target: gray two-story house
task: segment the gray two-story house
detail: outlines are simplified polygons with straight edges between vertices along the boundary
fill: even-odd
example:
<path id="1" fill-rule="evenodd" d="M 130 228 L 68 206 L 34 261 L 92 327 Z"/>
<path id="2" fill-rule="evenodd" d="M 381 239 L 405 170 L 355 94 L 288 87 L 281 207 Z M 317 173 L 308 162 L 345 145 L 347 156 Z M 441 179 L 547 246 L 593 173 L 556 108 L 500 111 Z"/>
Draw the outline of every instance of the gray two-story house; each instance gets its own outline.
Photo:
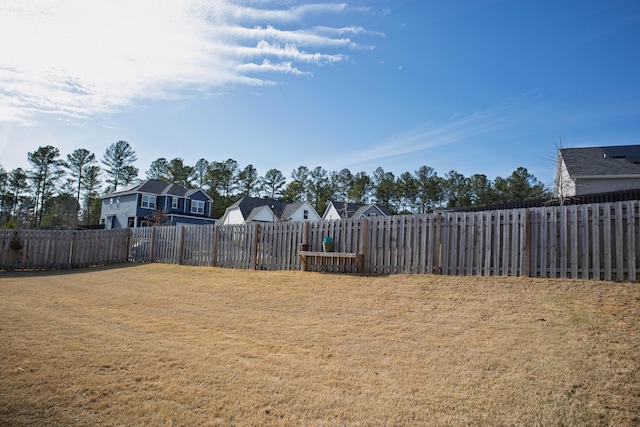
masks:
<path id="1" fill-rule="evenodd" d="M 133 186 L 107 195 L 102 198 L 101 223 L 105 225 L 105 229 L 130 228 L 147 226 L 159 221 L 161 225 L 191 225 L 212 224 L 216 221 L 211 217 L 213 210 L 213 200 L 201 189 L 188 189 L 182 186 L 155 179 L 149 179 Z"/>

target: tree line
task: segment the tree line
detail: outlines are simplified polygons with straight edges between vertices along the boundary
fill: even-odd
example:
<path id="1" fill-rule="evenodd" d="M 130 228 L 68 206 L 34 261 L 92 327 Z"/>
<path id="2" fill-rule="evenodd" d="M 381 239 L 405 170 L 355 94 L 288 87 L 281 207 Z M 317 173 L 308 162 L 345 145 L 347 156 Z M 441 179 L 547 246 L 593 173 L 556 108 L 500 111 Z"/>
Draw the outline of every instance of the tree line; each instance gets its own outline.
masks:
<path id="1" fill-rule="evenodd" d="M 288 180 L 280 170 L 273 168 L 261 176 L 252 164 L 242 167 L 235 160 L 211 161 L 202 158 L 193 165 L 186 164 L 182 158 L 167 159 L 162 157 L 152 161 L 143 178 L 159 179 L 189 188 L 202 188 L 214 201 L 214 217 L 220 217 L 227 207 L 244 196 L 265 197 L 293 202 L 309 201 L 321 215 L 331 200 L 352 203 L 377 203 L 386 207 L 394 214 L 428 213 L 438 208 L 470 207 L 551 197 L 550 191 L 522 166 L 505 178 L 499 176 L 492 180 L 482 173 L 466 177 L 453 169 L 440 177 L 433 167 L 422 166 L 413 172 L 405 172 L 398 175 L 379 167 L 370 174 L 363 171 L 353 173 L 347 168 L 337 171 L 328 171 L 319 165 L 313 168 L 300 166 L 292 171 Z M 62 159 L 58 148 L 48 145 L 28 153 L 27 159 L 32 168 L 25 170 L 20 167 L 7 172 L 0 164 L 0 227 L 19 227 L 68 226 L 84 224 L 98 224 L 100 219 L 101 197 L 140 181 L 139 170 L 133 164 L 138 160 L 135 152 L 127 141 L 117 141 L 107 148 L 99 162 L 95 154 L 84 148 L 77 149 Z"/>

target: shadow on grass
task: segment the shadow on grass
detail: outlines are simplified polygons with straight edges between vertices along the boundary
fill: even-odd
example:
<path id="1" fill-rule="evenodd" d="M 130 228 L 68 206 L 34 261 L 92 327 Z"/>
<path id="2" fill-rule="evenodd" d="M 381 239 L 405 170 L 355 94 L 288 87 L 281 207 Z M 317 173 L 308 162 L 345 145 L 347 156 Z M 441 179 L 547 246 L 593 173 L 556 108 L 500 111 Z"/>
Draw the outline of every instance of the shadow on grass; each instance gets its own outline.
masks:
<path id="1" fill-rule="evenodd" d="M 12 271 L 0 270 L 0 279 L 5 278 L 34 277 L 59 276 L 62 275 L 70 275 L 82 273 L 113 270 L 133 268 L 139 266 L 150 264 L 151 263 L 129 262 L 119 263 L 103 265 L 93 267 L 50 270 L 28 270 Z"/>

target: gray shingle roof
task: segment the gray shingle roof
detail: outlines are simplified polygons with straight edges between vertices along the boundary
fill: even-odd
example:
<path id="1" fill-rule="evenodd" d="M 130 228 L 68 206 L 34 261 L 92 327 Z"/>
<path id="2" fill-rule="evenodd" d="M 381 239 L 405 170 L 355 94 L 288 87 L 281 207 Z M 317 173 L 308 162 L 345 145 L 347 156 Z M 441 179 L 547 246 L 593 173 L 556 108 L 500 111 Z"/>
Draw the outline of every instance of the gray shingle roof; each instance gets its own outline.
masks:
<path id="1" fill-rule="evenodd" d="M 169 195 L 181 197 L 187 197 L 196 192 L 200 189 L 193 189 L 189 190 L 181 185 L 168 183 L 164 181 L 156 179 L 149 179 L 134 185 L 105 196 L 106 197 L 120 196 L 125 195 L 139 193 L 147 193 L 159 195 Z"/>
<path id="2" fill-rule="evenodd" d="M 281 217 L 285 206 L 287 202 L 277 200 L 249 197 L 244 197 L 239 200 L 229 207 L 239 207 L 243 217 L 248 220 L 252 211 L 257 207 L 265 206 L 269 206 L 274 213 L 277 217 Z"/>
<path id="3" fill-rule="evenodd" d="M 567 148 L 559 150 L 569 173 L 572 178 L 578 178 L 582 176 L 605 176 L 628 175 L 640 175 L 640 145 L 629 145 L 627 146 L 591 147 L 585 148 Z"/>
<path id="4" fill-rule="evenodd" d="M 369 204 L 362 204 L 352 203 L 346 204 L 342 202 L 332 201 L 333 205 L 338 212 L 341 218 L 347 218 L 358 217 L 363 214 L 366 210 L 373 206 L 377 207 L 383 214 L 389 216 L 390 212 L 386 207 L 379 205 L 375 203 Z"/>

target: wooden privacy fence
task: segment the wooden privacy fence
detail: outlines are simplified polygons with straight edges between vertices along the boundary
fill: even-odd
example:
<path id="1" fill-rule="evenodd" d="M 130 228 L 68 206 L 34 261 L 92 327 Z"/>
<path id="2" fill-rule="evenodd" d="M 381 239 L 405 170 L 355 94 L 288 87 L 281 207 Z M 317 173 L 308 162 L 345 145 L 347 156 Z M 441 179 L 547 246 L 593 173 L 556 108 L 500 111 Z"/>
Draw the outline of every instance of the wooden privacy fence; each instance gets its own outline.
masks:
<path id="1" fill-rule="evenodd" d="M 454 212 L 332 221 L 203 226 L 140 228 L 132 230 L 131 260 L 145 262 L 166 262 L 190 265 L 207 265 L 231 268 L 277 270 L 302 269 L 302 263 L 297 255 L 301 241 L 309 243 L 309 251 L 321 251 L 323 237 L 333 237 L 336 252 L 362 253 L 365 274 L 425 274 L 503 276 L 520 276 L 606 280 L 637 280 L 639 266 L 640 224 L 639 201 L 610 203 L 471 212 Z M 321 258 L 306 268 L 314 271 L 353 272 L 357 269 L 352 258 Z"/>
<path id="2" fill-rule="evenodd" d="M 637 281 L 640 270 L 640 200 L 610 203 L 470 212 L 453 212 L 331 221 L 273 223 L 212 226 L 147 227 L 128 230 L 70 231 L 0 230 L 0 270 L 73 268 L 127 261 L 136 262 L 154 262 L 247 269 L 280 270 L 297 270 L 304 267 L 297 253 L 301 242 L 309 243 L 309 251 L 321 251 L 324 237 L 332 237 L 336 252 L 363 254 L 361 257 L 317 257 L 305 267 L 311 271 L 356 272 L 356 259 L 361 259 L 366 274 L 436 274 L 470 276 L 519 276 Z"/>
<path id="3" fill-rule="evenodd" d="M 24 230 L 19 230 L 0 230 L 0 270 L 48 270 L 89 267 L 127 261 L 129 246 L 129 230 Z"/>

